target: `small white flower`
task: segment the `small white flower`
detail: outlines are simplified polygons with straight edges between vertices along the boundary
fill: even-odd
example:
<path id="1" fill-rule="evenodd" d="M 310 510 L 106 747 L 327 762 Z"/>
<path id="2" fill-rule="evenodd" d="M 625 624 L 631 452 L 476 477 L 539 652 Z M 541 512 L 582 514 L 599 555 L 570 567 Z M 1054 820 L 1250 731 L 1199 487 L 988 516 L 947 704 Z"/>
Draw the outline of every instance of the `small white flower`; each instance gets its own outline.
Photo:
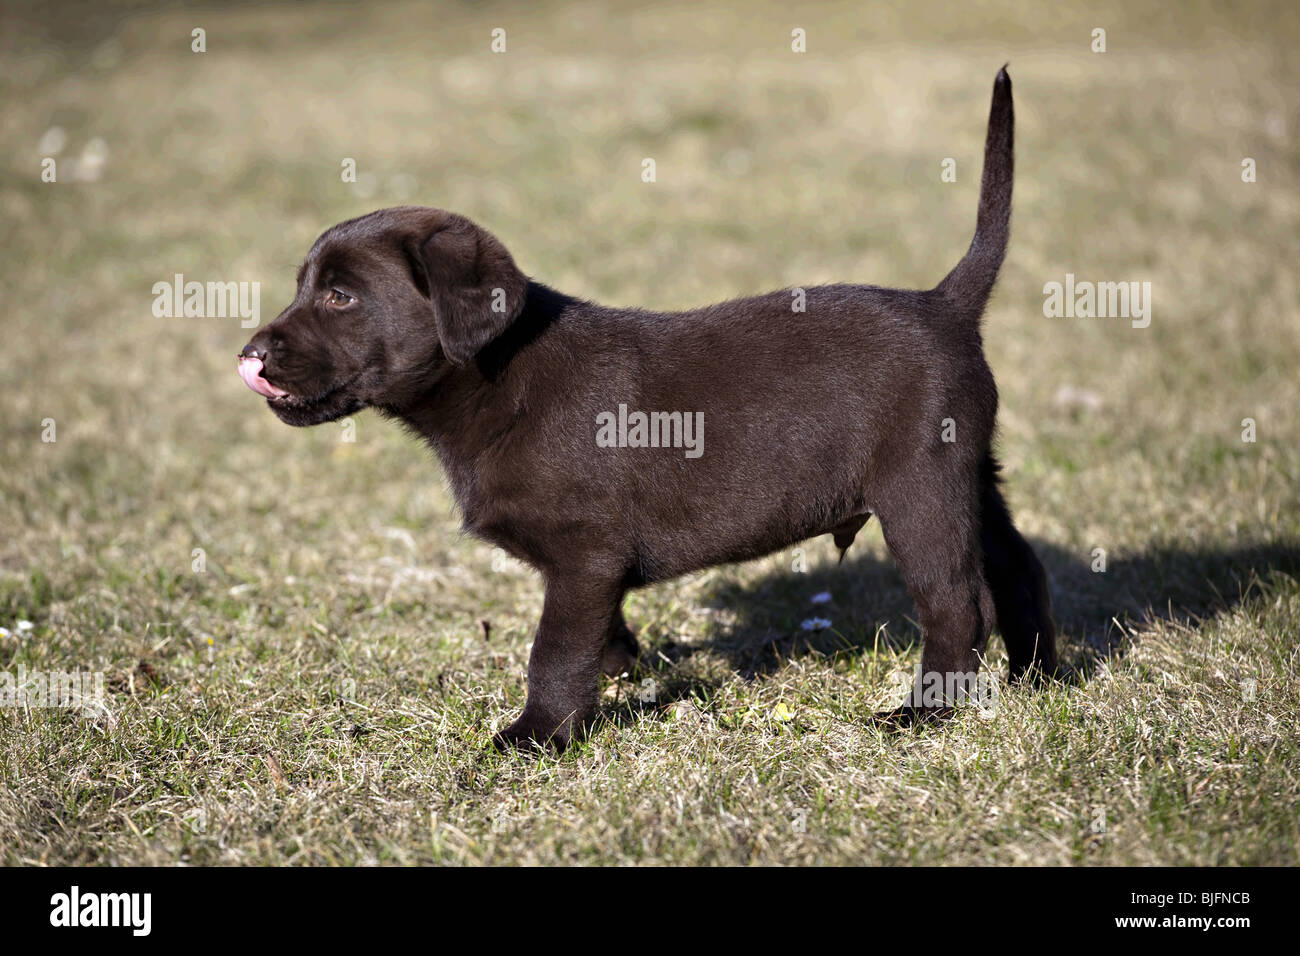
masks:
<path id="1" fill-rule="evenodd" d="M 1093 412 L 1097 411 L 1102 407 L 1103 403 L 1101 396 L 1096 392 L 1086 388 L 1081 388 L 1070 385 L 1063 385 L 1057 391 L 1054 397 L 1054 402 L 1058 407 L 1070 409 L 1080 408 Z"/>
<path id="2" fill-rule="evenodd" d="M 19 632 L 25 632 L 33 630 L 34 624 L 28 620 L 19 620 L 16 625 Z"/>
<path id="3" fill-rule="evenodd" d="M 40 139 L 38 146 L 38 152 L 43 156 L 54 156 L 61 152 L 66 144 L 67 138 L 63 128 L 54 126 L 46 130 Z"/>

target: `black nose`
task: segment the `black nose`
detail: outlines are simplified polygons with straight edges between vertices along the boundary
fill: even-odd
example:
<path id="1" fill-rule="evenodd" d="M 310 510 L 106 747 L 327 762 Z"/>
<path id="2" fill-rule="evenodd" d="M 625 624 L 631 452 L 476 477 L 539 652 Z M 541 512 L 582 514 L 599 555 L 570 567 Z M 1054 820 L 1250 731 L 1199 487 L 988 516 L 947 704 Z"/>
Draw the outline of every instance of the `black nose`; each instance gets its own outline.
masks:
<path id="1" fill-rule="evenodd" d="M 265 361 L 268 354 L 268 350 L 250 341 L 242 350 L 239 357 L 245 357 L 256 358 Z"/>

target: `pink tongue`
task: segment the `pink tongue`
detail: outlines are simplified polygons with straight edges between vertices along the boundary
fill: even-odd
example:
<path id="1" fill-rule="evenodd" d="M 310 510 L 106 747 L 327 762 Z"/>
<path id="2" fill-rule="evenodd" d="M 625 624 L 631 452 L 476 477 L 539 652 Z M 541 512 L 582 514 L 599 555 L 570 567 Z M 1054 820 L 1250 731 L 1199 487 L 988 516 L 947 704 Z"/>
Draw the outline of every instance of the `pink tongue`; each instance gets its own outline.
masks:
<path id="1" fill-rule="evenodd" d="M 283 397 L 288 393 L 266 381 L 261 375 L 263 364 L 261 360 L 253 357 L 242 356 L 239 361 L 238 370 L 241 377 L 250 389 L 266 397 Z"/>

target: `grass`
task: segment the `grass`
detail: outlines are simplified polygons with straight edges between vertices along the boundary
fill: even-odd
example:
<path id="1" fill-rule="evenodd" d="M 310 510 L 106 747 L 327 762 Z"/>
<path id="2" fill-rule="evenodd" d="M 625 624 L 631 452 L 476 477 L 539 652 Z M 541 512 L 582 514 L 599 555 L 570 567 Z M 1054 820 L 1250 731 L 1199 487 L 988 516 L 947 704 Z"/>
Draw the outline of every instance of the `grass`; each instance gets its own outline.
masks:
<path id="1" fill-rule="evenodd" d="M 0 80 L 5 350 L 0 359 L 0 671 L 102 671 L 104 711 L 0 707 L 0 863 L 554 863 L 1295 864 L 1300 856 L 1300 582 L 1300 339 L 1297 332 L 1300 13 L 1290 4 L 1096 4 L 1067 12 L 994 1 L 968 7 L 824 7 L 566 4 L 552 7 L 300 4 L 279 8 L 5 4 Z M 151 285 L 171 278 L 260 282 L 264 320 L 290 298 L 297 261 L 327 224 L 385 205 L 414 201 L 462 211 L 500 234 L 525 270 L 572 294 L 671 309 L 787 285 L 839 280 L 930 286 L 958 259 L 971 233 L 990 80 L 1008 59 L 1016 82 L 1019 157 L 1013 244 L 985 329 L 1002 396 L 1001 441 L 1012 507 L 1051 571 L 1066 657 L 1083 679 L 1034 693 L 1004 688 L 993 716 L 966 713 L 944 728 L 882 737 L 866 717 L 895 701 L 919 654 L 912 608 L 873 524 L 841 567 L 829 538 L 805 544 L 806 572 L 790 552 L 634 593 L 626 613 L 650 652 L 647 674 L 606 685 L 605 724 L 561 759 L 494 754 L 486 742 L 522 706 L 528 641 L 541 607 L 538 581 L 463 534 L 430 454 L 367 412 L 348 443 L 336 424 L 305 432 L 282 427 L 236 379 L 233 357 L 248 335 L 236 319 L 155 319 Z M 1043 317 L 1041 286 L 1065 276 L 1153 282 L 1153 323 Z M 52 125 L 66 131 L 58 183 L 41 183 L 39 140 Z M 76 182 L 69 170 L 96 136 L 108 150 L 98 179 Z M 808 29 L 808 54 L 789 52 L 792 27 Z M 487 52 L 495 26 L 507 28 L 508 54 Z M 810 637 L 798 625 L 816 613 L 834 626 Z M 1108 29 L 1108 53 L 1089 51 L 1094 26 Z M 343 158 L 356 158 L 361 182 L 340 182 Z M 209 52 L 190 53 L 190 30 L 202 26 Z M 940 182 L 942 158 L 957 159 L 958 182 Z M 1244 156 L 1257 160 L 1258 183 L 1240 181 Z M 644 156 L 656 158 L 658 182 L 640 182 Z"/>

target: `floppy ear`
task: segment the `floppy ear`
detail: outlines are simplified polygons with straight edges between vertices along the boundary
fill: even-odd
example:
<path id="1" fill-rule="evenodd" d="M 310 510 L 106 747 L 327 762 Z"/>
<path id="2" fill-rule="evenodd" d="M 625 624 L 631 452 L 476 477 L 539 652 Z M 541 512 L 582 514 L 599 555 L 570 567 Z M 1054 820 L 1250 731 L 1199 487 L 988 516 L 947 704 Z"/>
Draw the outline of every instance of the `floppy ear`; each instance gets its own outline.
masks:
<path id="1" fill-rule="evenodd" d="M 517 318 L 523 307 L 528 280 L 516 266 L 509 252 L 493 235 L 461 216 L 449 214 L 420 246 L 419 254 L 428 282 L 428 292 L 440 341 L 449 360 L 458 367 L 469 361 L 485 346 L 499 335 Z"/>

